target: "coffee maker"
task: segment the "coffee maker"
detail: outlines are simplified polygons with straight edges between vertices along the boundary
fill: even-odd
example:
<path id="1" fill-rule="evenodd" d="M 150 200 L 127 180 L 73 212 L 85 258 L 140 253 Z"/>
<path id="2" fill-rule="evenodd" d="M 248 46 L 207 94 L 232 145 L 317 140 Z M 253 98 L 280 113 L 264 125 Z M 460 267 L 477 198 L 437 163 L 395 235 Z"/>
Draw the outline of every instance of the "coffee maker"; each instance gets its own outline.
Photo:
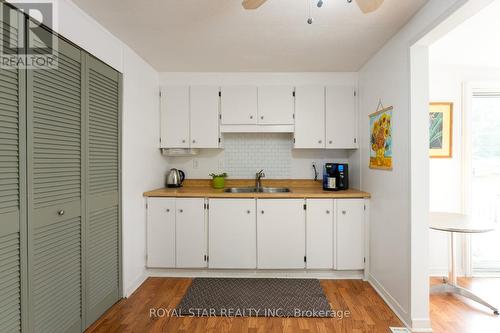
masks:
<path id="1" fill-rule="evenodd" d="M 323 178 L 323 189 L 326 191 L 334 191 L 347 190 L 349 187 L 348 164 L 336 163 L 326 163 L 324 167 Z"/>

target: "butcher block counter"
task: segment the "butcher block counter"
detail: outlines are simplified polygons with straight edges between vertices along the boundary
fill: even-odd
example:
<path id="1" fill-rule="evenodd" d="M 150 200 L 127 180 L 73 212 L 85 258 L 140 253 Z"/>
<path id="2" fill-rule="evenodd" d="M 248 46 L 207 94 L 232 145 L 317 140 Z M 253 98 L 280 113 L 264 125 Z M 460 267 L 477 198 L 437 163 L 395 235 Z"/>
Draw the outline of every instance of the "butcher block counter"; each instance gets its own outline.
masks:
<path id="1" fill-rule="evenodd" d="M 262 180 L 262 187 L 283 187 L 288 188 L 291 192 L 279 193 L 261 193 L 257 192 L 247 193 L 227 193 L 222 189 L 214 189 L 211 185 L 211 180 L 190 180 L 185 181 L 182 188 L 163 188 L 150 191 L 144 193 L 144 197 L 195 197 L 218 198 L 329 198 L 333 199 L 350 198 L 370 198 L 370 194 L 356 189 L 351 189 L 344 191 L 337 191 L 335 192 L 322 190 L 322 181 L 306 180 Z M 225 183 L 225 188 L 244 187 L 251 187 L 255 186 L 255 180 L 231 180 L 227 179 Z"/>

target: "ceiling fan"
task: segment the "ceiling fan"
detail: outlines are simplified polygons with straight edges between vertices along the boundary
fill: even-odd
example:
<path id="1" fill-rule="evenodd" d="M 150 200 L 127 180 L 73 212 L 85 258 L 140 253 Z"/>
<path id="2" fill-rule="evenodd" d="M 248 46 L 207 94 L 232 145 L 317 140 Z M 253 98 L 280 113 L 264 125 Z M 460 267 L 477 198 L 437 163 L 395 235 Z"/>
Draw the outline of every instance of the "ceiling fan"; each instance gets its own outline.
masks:
<path id="1" fill-rule="evenodd" d="M 382 4 L 385 0 L 355 0 L 362 12 L 366 14 L 377 10 Z M 256 9 L 262 5 L 268 0 L 243 0 L 242 5 L 245 9 L 249 10 Z M 318 7 L 322 7 L 323 1 L 319 0 Z M 346 0 L 350 3 L 354 0 Z"/>

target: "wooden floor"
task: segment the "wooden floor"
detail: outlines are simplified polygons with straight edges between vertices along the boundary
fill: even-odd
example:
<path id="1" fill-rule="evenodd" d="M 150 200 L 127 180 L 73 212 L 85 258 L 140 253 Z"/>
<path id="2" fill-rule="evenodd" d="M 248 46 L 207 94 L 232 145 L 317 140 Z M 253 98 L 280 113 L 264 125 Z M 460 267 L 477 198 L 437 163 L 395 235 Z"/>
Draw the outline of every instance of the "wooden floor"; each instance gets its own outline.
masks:
<path id="1" fill-rule="evenodd" d="M 334 310 L 350 311 L 350 317 L 342 319 L 332 318 L 325 319 L 283 318 L 210 318 L 173 317 L 150 318 L 150 308 L 174 309 L 191 283 L 191 279 L 155 278 L 149 278 L 131 297 L 118 303 L 99 320 L 87 330 L 88 333 L 109 332 L 184 332 L 188 333 L 205 332 L 212 332 L 216 333 L 229 332 L 237 333 L 242 332 L 262 333 L 281 332 L 295 332 L 306 333 L 310 332 L 383 333 L 389 332 L 389 326 L 401 326 L 401 322 L 397 318 L 369 284 L 358 280 L 323 280 L 321 284 Z"/>
<path id="2" fill-rule="evenodd" d="M 150 318 L 150 308 L 174 309 L 190 285 L 191 279 L 149 278 L 129 299 L 123 300 L 110 309 L 104 316 L 86 331 L 90 333 L 105 332 L 184 332 L 188 333 L 205 332 L 253 332 L 295 332 L 306 333 L 311 332 L 388 333 L 388 326 L 401 326 L 401 323 L 367 282 L 355 280 L 326 280 L 320 282 L 334 310 L 347 310 L 351 312 L 351 318 L 336 319 L 270 318 L 184 318 L 174 317 Z M 430 313 L 434 333 L 492 333 L 500 332 L 500 318 L 496 316 L 488 309 L 476 303 L 455 295 L 443 294 L 431 296 Z M 500 279 L 474 278 L 476 279 L 459 279 L 459 284 L 472 290 L 495 306 L 500 306 Z M 431 279 L 431 284 L 440 283 L 441 279 Z"/>
<path id="3" fill-rule="evenodd" d="M 459 296 L 448 294 L 439 294 L 430 296 L 430 313 L 432 325 L 434 333 L 479 333 L 500 332 L 500 317 L 494 315 L 492 311 L 485 307 L 477 303 Z M 471 279 L 459 278 L 459 284 L 469 289 L 494 306 L 500 307 L 500 278 L 475 278 Z M 431 284 L 441 283 L 441 279 L 432 278 Z"/>

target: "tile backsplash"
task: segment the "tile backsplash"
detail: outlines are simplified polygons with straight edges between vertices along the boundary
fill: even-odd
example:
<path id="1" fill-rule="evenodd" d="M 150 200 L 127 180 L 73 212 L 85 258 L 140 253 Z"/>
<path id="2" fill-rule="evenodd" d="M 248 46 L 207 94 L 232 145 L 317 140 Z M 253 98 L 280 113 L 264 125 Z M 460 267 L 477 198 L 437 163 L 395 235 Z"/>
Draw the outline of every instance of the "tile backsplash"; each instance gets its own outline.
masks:
<path id="1" fill-rule="evenodd" d="M 239 134 L 224 134 L 224 164 L 225 168 L 232 178 L 241 178 L 243 179 L 255 177 L 255 173 L 262 169 L 265 170 L 266 178 L 290 178 L 291 174 L 292 148 L 292 134 L 286 133 L 243 133 Z"/>
<path id="2" fill-rule="evenodd" d="M 293 134 L 289 133 L 224 133 L 223 137 L 224 149 L 201 149 L 198 156 L 171 157 L 167 158 L 167 168 L 177 168 L 186 172 L 187 178 L 196 179 L 206 179 L 210 173 L 228 172 L 230 179 L 253 179 L 257 171 L 263 169 L 267 179 L 311 179 L 315 176 L 311 165 L 314 163 L 318 166 L 318 170 L 321 175 L 323 163 L 330 162 L 349 162 L 351 152 L 344 150 L 305 149 L 293 149 Z"/>

